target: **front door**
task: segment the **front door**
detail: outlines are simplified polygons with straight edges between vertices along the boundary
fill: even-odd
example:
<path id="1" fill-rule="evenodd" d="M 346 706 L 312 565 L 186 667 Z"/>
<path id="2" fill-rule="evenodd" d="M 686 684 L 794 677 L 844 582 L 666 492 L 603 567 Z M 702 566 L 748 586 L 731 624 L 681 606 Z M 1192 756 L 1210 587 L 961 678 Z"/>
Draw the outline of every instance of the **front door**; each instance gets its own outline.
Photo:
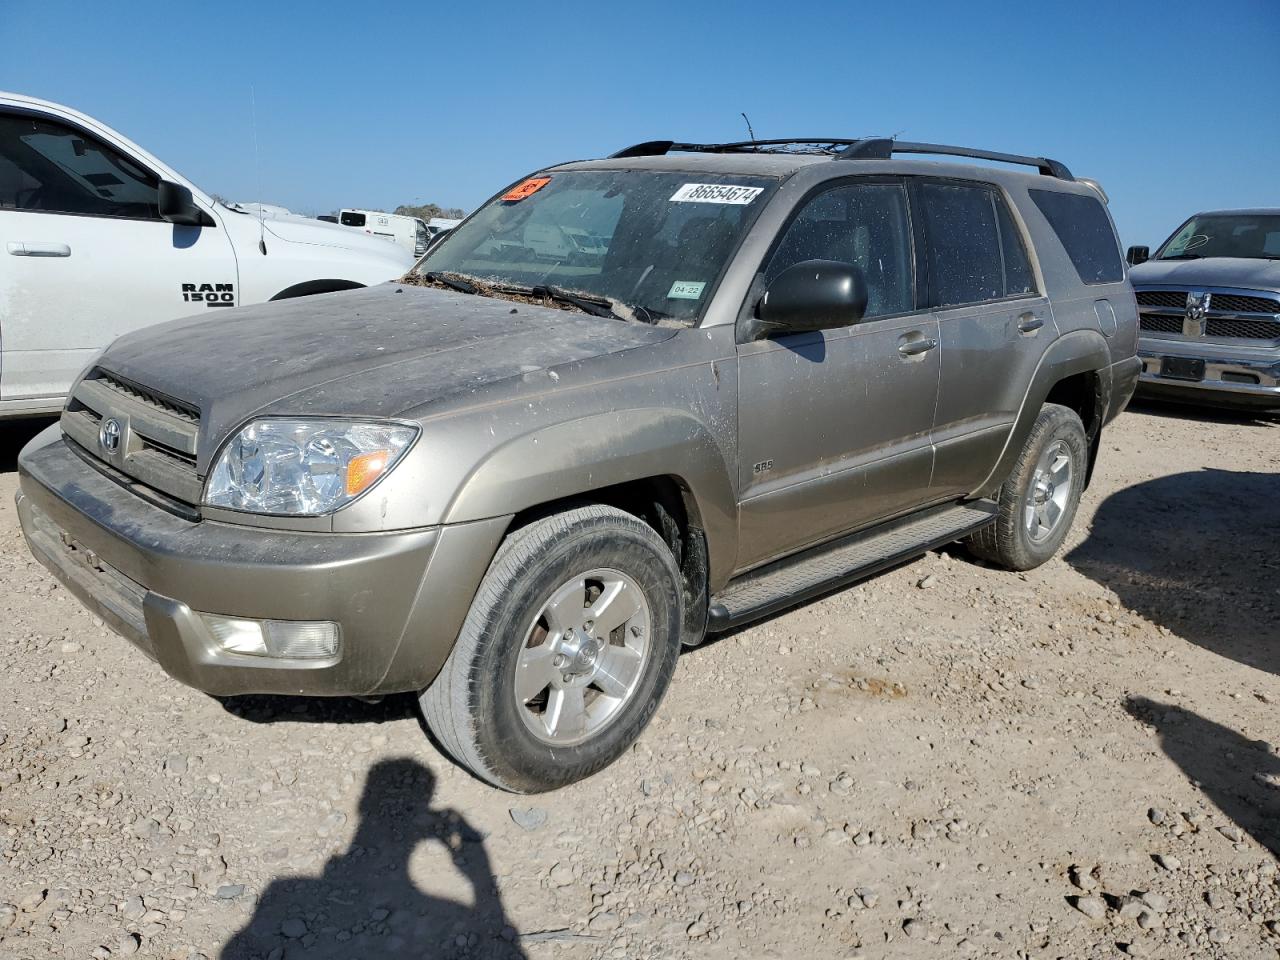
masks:
<path id="1" fill-rule="evenodd" d="M 928 498 L 933 460 L 931 440 L 940 371 L 937 319 L 926 310 L 917 310 L 911 222 L 907 192 L 900 181 L 858 179 L 828 188 L 808 200 L 790 223 L 764 269 L 766 284 L 790 265 L 813 258 L 857 263 L 866 277 L 869 296 L 865 319 L 850 327 L 751 342 L 738 346 L 739 398 L 740 570 L 908 510 Z"/>
<path id="2" fill-rule="evenodd" d="M 221 227 L 176 226 L 159 218 L 157 176 L 106 142 L 56 117 L 27 111 L 0 111 L 0 314 L 0 400 L 56 398 L 66 393 L 76 373 L 102 348 L 124 332 L 187 314 L 209 312 L 207 304 L 231 306 L 236 302 L 236 263 L 229 240 Z"/>

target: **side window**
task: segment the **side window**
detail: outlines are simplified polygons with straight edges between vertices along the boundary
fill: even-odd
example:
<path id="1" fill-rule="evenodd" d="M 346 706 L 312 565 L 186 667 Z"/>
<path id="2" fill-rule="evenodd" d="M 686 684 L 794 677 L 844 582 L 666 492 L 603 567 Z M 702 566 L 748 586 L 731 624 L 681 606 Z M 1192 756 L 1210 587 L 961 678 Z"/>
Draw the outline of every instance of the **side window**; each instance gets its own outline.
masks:
<path id="1" fill-rule="evenodd" d="M 787 228 L 765 271 L 766 284 L 787 268 L 805 260 L 822 259 L 856 263 L 864 273 L 868 289 L 867 318 L 908 312 L 914 309 L 914 295 L 911 238 L 905 187 L 897 184 L 865 183 L 835 187 L 811 199 Z"/>
<path id="2" fill-rule="evenodd" d="M 1119 244 L 1109 218 L 1100 200 L 1092 196 L 1065 193 L 1054 191 L 1033 189 L 1028 192 L 1061 241 L 1080 279 L 1087 284 L 1118 282 L 1123 279 L 1124 270 L 1119 250 Z"/>
<path id="3" fill-rule="evenodd" d="M 364 227 L 366 224 L 366 214 L 348 211 L 343 211 L 340 216 L 340 224 L 352 227 Z"/>
<path id="4" fill-rule="evenodd" d="M 1011 297 L 1028 295 L 1036 292 L 1030 263 L 1023 243 L 1021 234 L 1009 210 L 1004 198 L 993 192 L 992 199 L 997 211 L 997 222 L 1000 233 L 1002 258 L 1005 280 L 1005 295 Z"/>
<path id="5" fill-rule="evenodd" d="M 109 146 L 77 130 L 50 119 L 24 114 L 0 114 L 0 209 L 6 209 L 138 219 L 158 219 L 158 178 Z"/>
<path id="6" fill-rule="evenodd" d="M 944 307 L 998 300 L 1034 292 L 1031 269 L 1020 235 L 1004 200 L 997 191 L 984 185 L 951 184 L 926 182 L 919 188 L 924 207 L 927 237 L 926 252 L 936 307 Z"/>

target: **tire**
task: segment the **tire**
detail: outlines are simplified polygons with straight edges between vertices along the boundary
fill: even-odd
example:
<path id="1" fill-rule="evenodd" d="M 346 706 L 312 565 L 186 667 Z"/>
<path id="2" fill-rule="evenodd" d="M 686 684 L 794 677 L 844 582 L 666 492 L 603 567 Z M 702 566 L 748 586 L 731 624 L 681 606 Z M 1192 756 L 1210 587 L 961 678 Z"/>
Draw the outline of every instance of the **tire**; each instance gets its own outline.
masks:
<path id="1" fill-rule="evenodd" d="M 1015 571 L 1030 570 L 1046 562 L 1058 551 L 1071 527 L 1083 491 L 1088 461 L 1088 441 L 1080 417 L 1069 408 L 1055 404 L 1044 404 L 1007 480 L 998 494 L 998 514 L 994 522 L 971 536 L 967 542 L 969 550 L 978 557 Z M 1057 484 L 1034 489 L 1037 479 L 1052 481 L 1052 468 L 1065 460 L 1067 473 L 1064 477 L 1059 468 Z M 1052 525 L 1044 526 L 1051 516 Z"/>
<path id="2" fill-rule="evenodd" d="M 612 762 L 636 740 L 657 709 L 674 672 L 682 637 L 681 578 L 671 550 L 653 529 L 635 517 L 615 508 L 591 505 L 546 517 L 515 532 L 503 543 L 481 583 L 455 645 L 438 677 L 419 698 L 425 721 L 446 752 L 481 779 L 510 792 L 531 793 L 559 788 L 594 774 Z M 638 613 L 619 621 L 634 605 Z"/>

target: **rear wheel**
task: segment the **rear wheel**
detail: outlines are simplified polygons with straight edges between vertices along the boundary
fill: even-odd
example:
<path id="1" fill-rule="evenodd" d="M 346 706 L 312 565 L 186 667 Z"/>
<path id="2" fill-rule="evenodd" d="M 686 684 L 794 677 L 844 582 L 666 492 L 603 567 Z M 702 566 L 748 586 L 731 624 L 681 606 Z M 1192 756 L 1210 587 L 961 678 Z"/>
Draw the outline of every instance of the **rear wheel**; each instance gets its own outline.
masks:
<path id="1" fill-rule="evenodd" d="M 1080 417 L 1068 407 L 1047 403 L 1042 409 L 998 498 L 999 511 L 995 522 L 969 538 L 968 546 L 975 555 L 1013 570 L 1029 570 L 1044 563 L 1057 552 L 1069 531 L 1083 490 L 1088 454 L 1088 442 Z"/>
<path id="2" fill-rule="evenodd" d="M 516 532 L 503 544 L 483 580 L 455 646 L 439 676 L 420 698 L 427 725 L 453 758 L 493 785 L 518 793 L 554 789 L 593 774 L 614 760 L 637 738 L 657 708 L 674 670 L 681 638 L 681 582 L 672 552 L 654 529 L 627 513 L 604 506 L 586 506 L 540 520 Z"/>

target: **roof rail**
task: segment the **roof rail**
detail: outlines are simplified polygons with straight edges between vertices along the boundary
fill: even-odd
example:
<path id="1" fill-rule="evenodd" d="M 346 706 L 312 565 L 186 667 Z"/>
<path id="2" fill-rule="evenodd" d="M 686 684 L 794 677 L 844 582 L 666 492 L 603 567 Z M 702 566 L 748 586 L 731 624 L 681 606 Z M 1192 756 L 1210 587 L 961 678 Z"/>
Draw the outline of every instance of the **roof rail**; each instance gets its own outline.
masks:
<path id="1" fill-rule="evenodd" d="M 884 138 L 868 138 L 852 143 L 838 154 L 837 159 L 890 159 L 893 154 L 903 153 L 956 156 L 1035 167 L 1044 175 L 1070 181 L 1074 179 L 1068 168 L 1058 161 L 1043 157 L 1035 157 L 948 145 L 901 141 Z"/>
<path id="2" fill-rule="evenodd" d="M 721 153 L 760 152 L 762 147 L 809 145 L 821 148 L 830 148 L 822 151 L 833 153 L 837 147 L 843 148 L 860 142 L 855 139 L 838 139 L 815 137 L 753 140 L 747 141 L 701 144 L 658 140 L 635 144 L 610 155 L 609 159 L 664 155 L 671 152 Z"/>
<path id="3" fill-rule="evenodd" d="M 1058 161 L 1043 157 L 1035 157 L 947 145 L 901 141 L 888 138 L 849 139 L 814 137 L 757 140 L 707 144 L 685 143 L 663 140 L 649 141 L 632 145 L 610 155 L 609 159 L 616 159 L 665 155 L 671 152 L 722 153 L 769 152 L 761 148 L 806 145 L 817 148 L 818 152 L 834 154 L 836 159 L 890 159 L 893 155 L 906 153 L 955 156 L 1036 167 L 1041 174 L 1068 181 L 1075 180 L 1068 168 Z"/>

